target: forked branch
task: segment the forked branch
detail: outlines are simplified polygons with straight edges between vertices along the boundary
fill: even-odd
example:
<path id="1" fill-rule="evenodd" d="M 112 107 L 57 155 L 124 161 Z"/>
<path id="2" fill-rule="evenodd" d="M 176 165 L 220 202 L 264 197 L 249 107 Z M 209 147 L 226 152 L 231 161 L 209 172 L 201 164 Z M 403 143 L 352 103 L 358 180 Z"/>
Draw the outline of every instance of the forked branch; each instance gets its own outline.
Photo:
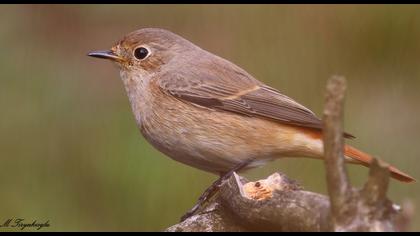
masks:
<path id="1" fill-rule="evenodd" d="M 280 173 L 274 173 L 266 179 L 250 182 L 244 178 L 234 173 L 221 184 L 218 194 L 214 197 L 199 211 L 182 222 L 167 229 L 167 231 L 395 231 L 402 230 L 401 225 L 407 225 L 408 218 L 403 214 L 399 214 L 399 207 L 391 202 L 386 196 L 389 180 L 389 174 L 388 167 L 379 160 L 375 159 L 370 164 L 370 173 L 367 181 L 362 189 L 351 187 L 344 162 L 343 148 L 344 144 L 343 135 L 343 112 L 346 83 L 344 77 L 334 76 L 328 82 L 327 86 L 324 116 L 324 130 L 323 134 L 324 142 L 326 177 L 329 197 L 316 193 L 305 191 L 294 181 Z"/>

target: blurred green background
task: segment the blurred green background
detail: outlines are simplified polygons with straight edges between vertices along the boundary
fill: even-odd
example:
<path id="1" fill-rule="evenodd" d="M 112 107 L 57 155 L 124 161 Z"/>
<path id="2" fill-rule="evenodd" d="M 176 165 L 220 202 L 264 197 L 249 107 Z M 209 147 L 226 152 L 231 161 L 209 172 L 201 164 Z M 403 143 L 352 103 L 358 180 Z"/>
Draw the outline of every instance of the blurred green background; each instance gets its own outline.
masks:
<path id="1" fill-rule="evenodd" d="M 175 162 L 161 154 L 145 141 L 137 129 L 117 68 L 112 63 L 87 57 L 86 53 L 92 50 L 108 48 L 125 34 L 142 27 L 159 27 L 168 29 L 183 36 L 201 47 L 230 60 L 242 67 L 259 79 L 292 97 L 318 114 L 322 115 L 325 81 L 333 74 L 345 75 L 348 81 L 345 115 L 345 129 L 358 137 L 347 142 L 372 154 L 380 157 L 419 179 L 420 102 L 420 6 L 410 5 L 180 5 L 20 5 L 1 5 L 0 10 L 0 109 L 1 113 L 0 124 L 0 224 L 12 217 L 51 222 L 48 231 L 159 231 L 178 222 L 179 217 L 191 207 L 202 192 L 217 177 Z M 244 174 L 251 179 L 263 178 L 278 170 L 297 180 L 311 191 L 326 192 L 323 162 L 309 159 L 282 159 Z M 420 184 L 403 184 L 392 180 L 388 196 L 397 203 L 409 200 L 420 207 Z M 349 166 L 352 182 L 359 187 L 366 178 L 368 171 L 365 167 Z M 420 216 L 415 215 L 410 230 L 420 230 Z"/>

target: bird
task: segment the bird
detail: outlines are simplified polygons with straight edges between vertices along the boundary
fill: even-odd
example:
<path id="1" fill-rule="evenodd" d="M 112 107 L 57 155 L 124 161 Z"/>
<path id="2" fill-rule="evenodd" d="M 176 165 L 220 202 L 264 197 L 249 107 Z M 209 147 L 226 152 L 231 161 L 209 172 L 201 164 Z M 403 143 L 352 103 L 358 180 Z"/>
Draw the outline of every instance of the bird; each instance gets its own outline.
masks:
<path id="1" fill-rule="evenodd" d="M 121 80 L 124 85 L 138 128 L 146 140 L 154 147 L 167 156 L 181 163 L 215 174 L 223 175 L 242 163 L 247 163 L 243 169 L 250 169 L 284 157 L 304 157 L 324 160 L 324 155 L 322 134 L 323 130 L 322 120 L 316 116 L 314 112 L 272 87 L 255 78 L 239 66 L 200 47 L 179 35 L 165 29 L 157 28 L 142 28 L 125 35 L 108 50 L 89 52 L 88 56 L 110 60 L 119 66 Z M 345 162 L 367 166 L 374 160 L 372 156 L 346 143 L 344 147 Z M 414 178 L 389 164 L 390 177 L 403 182 L 414 182 Z M 344 133 L 344 138 L 354 138 L 350 133 Z"/>

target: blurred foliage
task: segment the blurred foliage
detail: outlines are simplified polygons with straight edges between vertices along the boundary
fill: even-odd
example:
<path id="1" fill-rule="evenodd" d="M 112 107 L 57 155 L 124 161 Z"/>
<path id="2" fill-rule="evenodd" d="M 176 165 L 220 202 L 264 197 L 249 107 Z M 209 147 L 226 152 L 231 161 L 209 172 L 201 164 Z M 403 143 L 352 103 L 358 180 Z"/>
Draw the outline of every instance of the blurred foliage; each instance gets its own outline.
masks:
<path id="1" fill-rule="evenodd" d="M 323 104 L 325 82 L 333 74 L 343 74 L 348 80 L 345 120 L 345 128 L 358 138 L 348 142 L 395 165 L 419 179 L 420 99 L 420 6 L 412 5 L 140 5 L 133 6 L 123 5 L 1 5 L 0 10 L 0 41 L 2 48 L 0 55 L 0 161 L 0 182 L 3 190 L 0 196 L 0 224 L 10 217 L 21 217 L 29 220 L 50 221 L 50 231 L 145 231 L 161 230 L 177 222 L 180 216 L 193 205 L 200 194 L 217 177 L 175 162 L 159 153 L 142 138 L 137 128 L 116 67 L 110 63 L 86 57 L 86 53 L 92 50 L 108 48 L 126 33 L 142 27 L 159 27 L 168 29 L 185 37 L 196 44 L 241 66 L 257 78 L 282 91 L 321 115 Z M 249 178 L 262 178 L 275 171 L 279 170 L 298 180 L 309 190 L 325 193 L 325 175 L 322 161 L 307 159 L 282 159 L 246 173 Z M 392 180 L 389 197 L 398 203 L 409 198 L 420 207 L 420 190 L 418 184 L 403 184 Z M 352 181 L 360 186 L 366 177 L 367 168 L 349 165 Z M 420 230 L 420 216 L 415 216 L 411 230 Z"/>

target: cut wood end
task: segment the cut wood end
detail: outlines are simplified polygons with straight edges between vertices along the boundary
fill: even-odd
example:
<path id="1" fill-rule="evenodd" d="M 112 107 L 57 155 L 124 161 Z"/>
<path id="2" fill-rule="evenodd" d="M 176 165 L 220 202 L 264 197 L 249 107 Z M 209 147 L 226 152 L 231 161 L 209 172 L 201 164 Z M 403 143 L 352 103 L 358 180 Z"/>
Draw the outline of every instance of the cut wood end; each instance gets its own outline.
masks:
<path id="1" fill-rule="evenodd" d="M 245 197 L 255 200 L 264 200 L 268 199 L 272 197 L 274 191 L 300 190 L 302 188 L 298 185 L 293 181 L 292 181 L 285 176 L 278 173 L 275 173 L 265 179 L 260 180 L 253 182 L 249 182 L 243 185 L 242 189 Z"/>
<path id="2" fill-rule="evenodd" d="M 259 181 L 246 183 L 243 187 L 243 189 L 245 197 L 255 200 L 264 200 L 272 197 L 272 194 L 273 190 L 266 180 L 261 180 Z"/>

